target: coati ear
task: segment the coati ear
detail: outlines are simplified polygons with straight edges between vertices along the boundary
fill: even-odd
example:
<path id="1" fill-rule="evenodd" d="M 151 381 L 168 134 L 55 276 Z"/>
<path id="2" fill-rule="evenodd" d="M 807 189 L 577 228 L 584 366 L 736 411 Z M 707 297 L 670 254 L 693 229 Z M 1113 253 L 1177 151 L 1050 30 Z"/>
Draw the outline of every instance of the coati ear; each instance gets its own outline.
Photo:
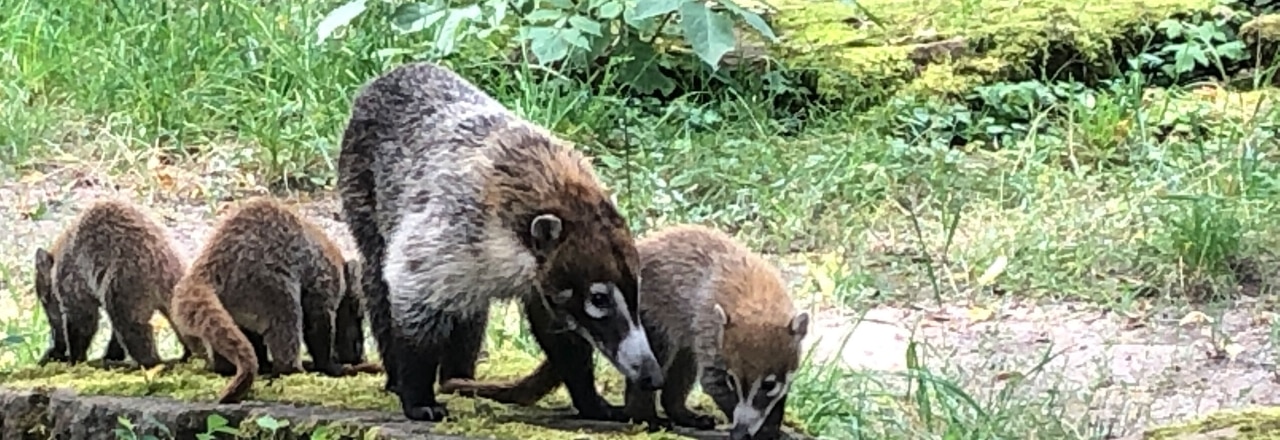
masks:
<path id="1" fill-rule="evenodd" d="M 35 260 L 35 267 L 38 272 L 43 273 L 49 273 L 54 263 L 54 257 L 47 251 L 44 248 L 38 247 L 35 252 L 34 258 Z"/>
<path id="2" fill-rule="evenodd" d="M 800 312 L 791 319 L 789 329 L 792 335 L 799 339 L 803 338 L 807 333 L 809 322 L 809 316 L 807 312 Z"/>
<path id="3" fill-rule="evenodd" d="M 552 214 L 543 214 L 534 218 L 530 225 L 530 234 L 532 238 L 535 249 L 540 252 L 547 252 L 555 246 L 561 237 L 563 226 L 560 218 Z"/>
<path id="4" fill-rule="evenodd" d="M 731 324 L 730 320 L 727 314 L 719 304 L 715 304 L 714 309 L 716 313 L 717 319 L 719 323 L 722 327 L 726 327 Z"/>

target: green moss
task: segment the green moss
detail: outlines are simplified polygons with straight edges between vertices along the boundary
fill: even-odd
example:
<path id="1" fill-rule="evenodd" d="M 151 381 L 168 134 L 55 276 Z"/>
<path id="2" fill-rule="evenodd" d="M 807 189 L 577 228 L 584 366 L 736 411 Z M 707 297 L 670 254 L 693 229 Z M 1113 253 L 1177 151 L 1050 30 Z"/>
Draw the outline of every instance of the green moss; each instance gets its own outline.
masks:
<path id="1" fill-rule="evenodd" d="M 1230 438 L 1236 440 L 1280 440 L 1280 408 L 1266 407 L 1243 410 L 1222 411 L 1185 423 L 1148 430 L 1143 436 L 1143 440 L 1189 440 L 1197 438 L 1207 438 L 1197 434 L 1217 433 L 1227 435 L 1219 438 Z"/>
<path id="2" fill-rule="evenodd" d="M 137 370 L 106 370 L 83 364 L 75 366 L 52 364 L 20 370 L 0 376 L 0 382 L 11 388 L 67 387 L 85 395 L 164 396 L 186 401 L 213 401 L 228 379 L 205 371 L 202 362 L 196 361 L 186 364 L 176 364 L 152 374 Z M 399 406 L 395 398 L 381 391 L 384 375 L 364 375 L 342 378 L 333 378 L 315 374 L 297 374 L 272 380 L 260 379 L 256 381 L 248 398 L 255 400 L 351 409 L 380 410 L 399 413 Z M 442 433 L 479 435 L 514 436 L 525 440 L 556 439 L 565 438 L 566 432 L 521 422 L 551 415 L 554 409 L 569 407 L 570 402 L 567 392 L 561 387 L 533 408 L 509 406 L 482 399 L 472 399 L 446 395 L 441 397 L 457 420 L 437 426 Z M 483 380 L 513 380 L 533 371 L 540 359 L 513 348 L 499 346 L 491 351 L 491 357 L 478 365 L 477 375 Z M 626 439 L 673 439 L 686 437 L 668 433 L 645 433 L 642 426 L 634 426 L 625 431 L 601 433 L 581 433 L 577 438 L 621 440 Z M 620 402 L 624 384 L 621 376 L 604 362 L 597 362 L 597 375 L 601 392 L 615 402 Z M 695 392 L 690 399 L 691 407 L 725 421 L 708 396 Z M 359 428 L 339 423 L 327 426 L 330 430 L 359 437 Z M 239 426 L 251 435 L 262 430 L 250 418 Z M 300 432 L 312 430 L 316 426 L 296 426 L 290 429 Z"/>
<path id="3" fill-rule="evenodd" d="M 864 18 L 858 10 L 839 0 L 775 0 L 772 26 L 783 42 L 771 48 L 789 67 L 818 71 L 819 92 L 830 97 L 885 96 L 903 91 L 955 94 L 989 81 L 1028 79 L 1032 72 L 1046 65 L 1045 57 L 1058 53 L 1072 54 L 1080 65 L 1104 70 L 1118 60 L 1113 60 L 1114 44 L 1134 38 L 1136 28 L 1171 17 L 1210 11 L 1215 0 L 1063 0 L 918 0 L 907 2 L 892 0 L 866 0 L 858 3 L 878 19 L 883 27 Z M 944 40 L 963 39 L 963 50 L 931 55 Z"/>

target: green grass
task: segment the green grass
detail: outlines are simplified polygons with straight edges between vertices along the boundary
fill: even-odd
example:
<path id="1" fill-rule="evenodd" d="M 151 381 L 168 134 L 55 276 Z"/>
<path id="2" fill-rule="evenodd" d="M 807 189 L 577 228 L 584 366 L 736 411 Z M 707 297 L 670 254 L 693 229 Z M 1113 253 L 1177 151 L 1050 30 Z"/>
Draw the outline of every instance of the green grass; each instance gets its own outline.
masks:
<path id="1" fill-rule="evenodd" d="M 621 206 L 640 232 L 675 222 L 705 222 L 733 231 L 752 247 L 774 253 L 805 253 L 817 273 L 799 287 L 830 306 L 858 307 L 964 298 L 982 301 L 1001 295 L 1098 303 L 1122 309 L 1139 300 L 1206 300 L 1234 293 L 1241 284 L 1265 292 L 1275 272 L 1273 249 L 1280 237 L 1280 167 L 1273 134 L 1280 117 L 1274 90 L 1216 91 L 1211 98 L 1190 85 L 1153 89 L 1172 80 L 1159 66 L 1123 72 L 1093 87 L 1039 81 L 987 84 L 965 103 L 904 95 L 872 109 L 811 107 L 803 120 L 774 105 L 777 90 L 701 90 L 666 103 L 623 98 L 609 91 L 594 91 L 569 78 L 546 78 L 538 69 L 511 67 L 488 45 L 472 41 L 446 61 L 521 114 L 581 143 L 601 162 L 601 173 L 617 191 Z M 6 182 L 40 171 L 100 162 L 119 175 L 144 173 L 156 158 L 176 166 L 248 177 L 276 188 L 331 189 L 337 145 L 352 95 L 362 82 L 431 45 L 425 34 L 397 35 L 376 17 L 363 16 L 336 39 L 316 44 L 314 28 L 333 2 L 182 2 L 146 0 L 123 2 L 0 0 L 0 157 L 0 173 Z M 1031 370 L 995 389 L 965 389 L 962 371 L 933 371 L 920 366 L 898 376 L 809 363 L 792 395 L 789 412 L 813 433 L 833 438 L 1026 438 L 1099 438 L 1093 418 L 1025 385 L 1046 380 Z M 0 369 L 29 366 L 44 348 L 46 325 L 32 304 L 27 247 L 15 246 L 0 253 L 0 306 L 25 310 L 0 317 Z M 1223 41 L 1188 38 L 1142 52 L 1171 66 L 1178 50 L 1197 50 L 1216 61 Z M 984 2 L 973 0 L 940 27 L 953 30 Z M 919 344 L 907 363 L 923 366 L 922 357 L 944 357 Z M 209 193 L 228 194 L 229 180 L 200 182 Z M 1009 264 L 993 281 L 979 278 L 1001 258 Z M 534 352 L 527 335 L 517 335 L 519 350 Z M 1178 83 L 1205 72 L 1180 71 Z M 1260 61 L 1256 73 L 1275 70 Z"/>

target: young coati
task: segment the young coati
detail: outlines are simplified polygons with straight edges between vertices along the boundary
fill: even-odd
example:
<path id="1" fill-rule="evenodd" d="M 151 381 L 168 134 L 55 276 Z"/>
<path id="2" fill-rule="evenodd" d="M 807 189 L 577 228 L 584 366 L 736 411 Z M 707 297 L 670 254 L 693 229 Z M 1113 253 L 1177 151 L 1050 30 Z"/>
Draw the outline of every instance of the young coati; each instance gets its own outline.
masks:
<path id="1" fill-rule="evenodd" d="M 50 346 L 38 363 L 43 364 L 51 361 L 77 363 L 87 361 L 87 349 L 98 330 L 100 307 L 106 310 L 113 333 L 104 361 L 123 361 L 126 354 L 143 367 L 150 368 L 160 363 L 150 319 L 156 311 L 170 320 L 169 302 L 173 287 L 182 275 L 185 264 L 173 248 L 165 230 L 134 204 L 120 199 L 101 199 L 90 204 L 55 240 L 49 249 L 37 248 L 34 255 L 36 293 L 49 321 L 51 337 Z M 184 345 L 182 359 L 186 360 L 191 355 L 191 348 Z"/>
<path id="2" fill-rule="evenodd" d="M 538 343 L 564 378 L 580 417 L 619 421 L 626 416 L 596 392 L 592 367 L 592 346 L 598 348 L 624 375 L 644 386 L 657 389 L 664 381 L 639 319 L 637 259 L 631 232 L 595 174 L 589 158 L 543 128 L 521 118 L 456 73 L 431 63 L 410 63 L 387 71 L 363 86 L 355 98 L 341 144 L 338 172 L 345 218 L 364 260 L 363 289 L 376 342 L 388 374 L 386 389 L 396 391 L 408 419 L 438 421 L 447 417 L 446 407 L 437 401 L 433 388 L 436 379 L 473 378 L 491 301 L 519 299 Z"/>
<path id="3" fill-rule="evenodd" d="M 238 403 L 249 390 L 259 367 L 259 351 L 269 351 L 271 375 L 296 374 L 304 370 L 299 354 L 302 341 L 312 357 L 313 369 L 331 376 L 343 375 L 343 369 L 333 358 L 335 313 L 345 293 L 345 263 L 340 250 L 321 229 L 289 208 L 270 198 L 253 197 L 223 216 L 188 271 L 176 286 L 172 302 L 175 329 L 194 346 L 206 348 L 201 351 L 215 373 L 236 375 L 218 397 L 220 403 Z"/>
<path id="4" fill-rule="evenodd" d="M 644 300 L 639 311 L 658 357 L 667 370 L 661 401 L 670 422 L 657 418 L 653 394 L 629 383 L 626 389 L 626 409 L 634 420 L 649 422 L 650 428 L 667 427 L 671 424 L 711 430 L 715 419 L 694 413 L 684 403 L 700 373 L 704 389 L 733 423 L 731 439 L 776 438 L 781 423 L 787 392 L 800 361 L 802 339 L 807 333 L 809 317 L 806 312 L 796 313 L 779 272 L 772 265 L 720 231 L 696 225 L 676 225 L 650 234 L 638 240 Z M 514 384 L 496 384 L 454 379 L 442 386 L 442 392 L 476 395 L 511 404 L 531 405 L 554 389 L 561 381 L 546 361 L 534 373 Z"/>

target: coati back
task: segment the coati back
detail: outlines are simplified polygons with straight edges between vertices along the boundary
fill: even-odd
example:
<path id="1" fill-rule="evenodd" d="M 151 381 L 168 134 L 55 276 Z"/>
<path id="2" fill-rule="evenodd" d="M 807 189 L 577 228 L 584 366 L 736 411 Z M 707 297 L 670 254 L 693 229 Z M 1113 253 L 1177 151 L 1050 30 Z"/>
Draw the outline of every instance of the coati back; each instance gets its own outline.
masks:
<path id="1" fill-rule="evenodd" d="M 679 225 L 661 229 L 640 239 L 637 246 L 640 255 L 644 302 L 640 311 L 659 360 L 666 366 L 666 383 L 662 390 L 661 402 L 672 424 L 702 429 L 714 428 L 714 419 L 695 413 L 686 406 L 687 396 L 701 373 L 703 388 L 733 422 L 731 439 L 774 438 L 781 424 L 787 393 L 800 362 L 802 337 L 806 336 L 809 318 L 806 312 L 796 313 L 779 272 L 772 265 L 720 231 L 698 225 Z M 479 396 L 505 403 L 530 405 L 552 391 L 561 382 L 545 361 L 530 375 L 513 384 L 497 384 L 455 379 L 442 386 L 442 392 Z M 651 428 L 670 426 L 656 415 L 653 393 L 628 384 L 626 391 L 627 412 L 634 420 L 649 422 Z"/>
<path id="2" fill-rule="evenodd" d="M 219 403 L 239 402 L 249 390 L 259 367 L 259 351 L 270 353 L 270 373 L 277 375 L 304 372 L 299 347 L 304 340 L 315 369 L 331 376 L 343 375 L 343 370 L 333 359 L 335 313 L 345 293 L 344 260 L 340 250 L 319 228 L 292 210 L 270 198 L 254 197 L 235 208 L 221 219 L 189 270 L 176 287 L 173 299 L 173 309 L 177 331 L 195 346 L 208 346 L 202 353 L 213 371 L 228 375 L 233 368 L 235 376 L 220 394 Z M 258 344 L 266 350 L 254 350 Z"/>
<path id="3" fill-rule="evenodd" d="M 591 367 L 593 345 L 627 376 L 652 388 L 662 384 L 661 372 L 651 352 L 638 313 L 637 258 L 630 230 L 600 183 L 588 158 L 543 128 L 521 118 L 456 73 L 431 63 L 411 63 L 389 70 L 363 86 L 354 99 L 339 158 L 339 178 L 345 218 L 364 260 L 363 287 L 375 339 L 388 373 L 386 388 L 398 393 L 404 413 L 409 419 L 439 421 L 448 414 L 431 389 L 436 380 L 473 377 L 490 304 L 494 300 L 520 299 L 537 340 L 559 373 L 571 378 L 566 384 L 581 417 L 612 420 L 623 416 L 596 392 Z M 571 332 L 557 332 L 557 324 L 575 329 Z"/>
<path id="4" fill-rule="evenodd" d="M 55 240 L 49 249 L 37 248 L 34 256 L 36 292 L 51 326 L 51 344 L 38 363 L 42 364 L 52 361 L 75 363 L 86 361 L 88 348 L 98 329 L 100 307 L 106 310 L 113 334 L 104 359 L 110 361 L 123 360 L 126 353 L 140 365 L 149 368 L 160 363 L 150 319 L 156 311 L 170 320 L 169 300 L 174 286 L 184 271 L 184 263 L 174 249 L 164 229 L 134 204 L 120 199 L 101 199 L 90 204 Z M 184 345 L 183 360 L 192 352 Z"/>

